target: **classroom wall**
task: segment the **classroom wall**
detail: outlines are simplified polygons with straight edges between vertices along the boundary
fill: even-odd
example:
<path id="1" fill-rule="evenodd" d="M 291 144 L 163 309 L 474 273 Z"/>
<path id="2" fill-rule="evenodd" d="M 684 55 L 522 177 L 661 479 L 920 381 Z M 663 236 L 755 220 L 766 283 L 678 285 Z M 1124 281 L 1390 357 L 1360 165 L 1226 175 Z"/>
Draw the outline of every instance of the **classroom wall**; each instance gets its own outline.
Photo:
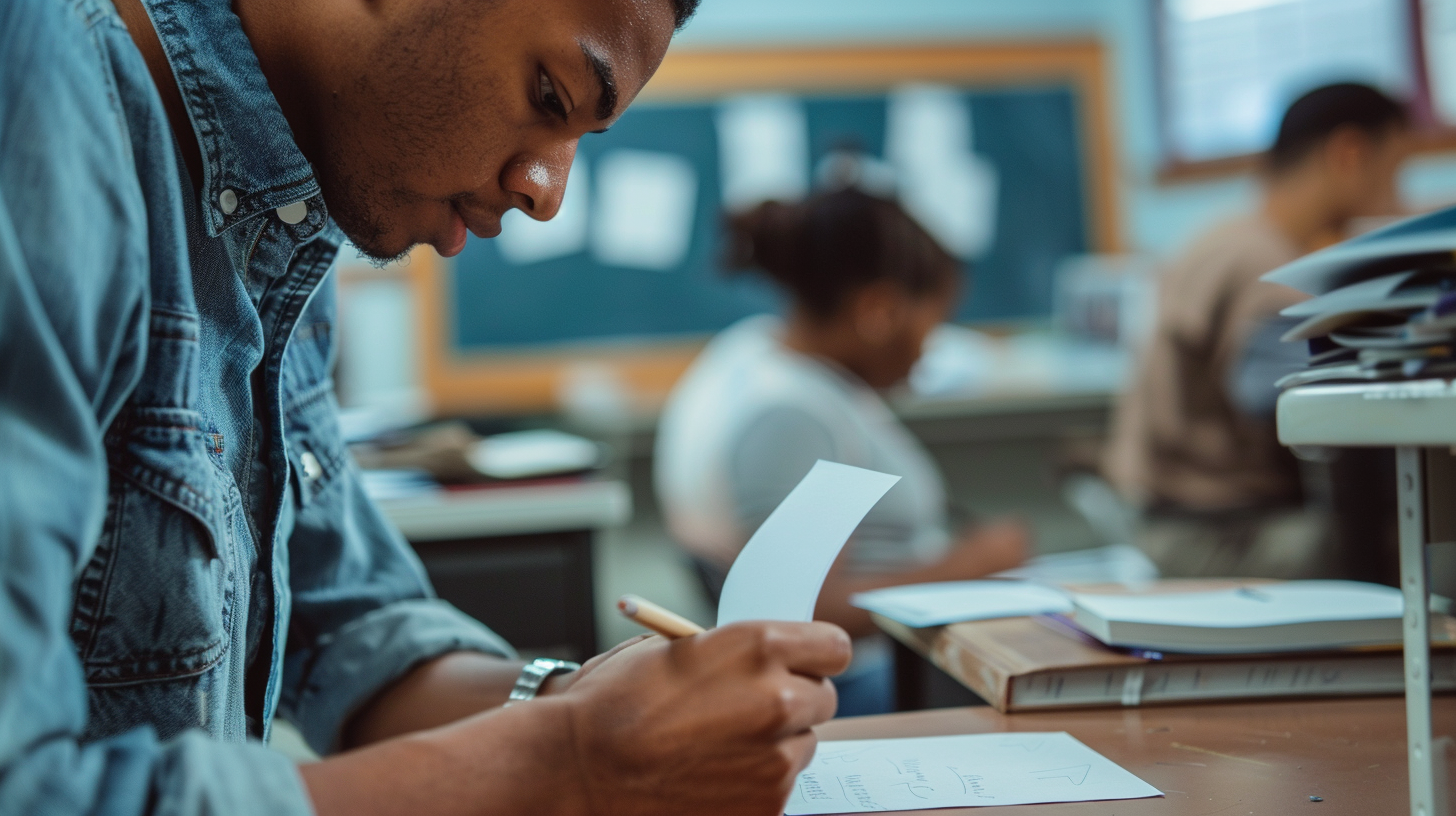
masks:
<path id="1" fill-rule="evenodd" d="M 1208 223 L 1248 207 L 1257 193 L 1254 181 L 1244 176 L 1193 183 L 1159 184 L 1156 178 L 1159 160 L 1151 0 L 899 0 L 890 4 L 881 0 L 704 0 L 697 17 L 679 37 L 677 47 L 754 46 L 813 43 L 968 39 L 1030 39 L 1063 36 L 1097 36 L 1106 44 L 1115 88 L 1112 97 L 1122 161 L 1121 206 L 1125 242 L 1129 248 L 1164 255 L 1174 251 Z M 1412 205 L 1429 206 L 1456 201 L 1456 155 L 1423 157 L 1408 166 L 1402 184 Z"/>
<path id="2" fill-rule="evenodd" d="M 1120 156 L 1120 220 L 1127 248 L 1163 257 L 1177 251 L 1191 236 L 1219 218 L 1249 208 L 1258 189 L 1247 175 L 1193 183 L 1161 184 L 1156 180 L 1159 161 L 1151 0 L 815 0 L 703 0 L 699 14 L 678 37 L 675 47 L 767 47 L 806 44 L 1033 39 L 1094 36 L 1106 44 L 1114 90 L 1110 95 Z M 370 371 L 340 381 L 346 403 L 391 404 L 420 400 L 419 372 L 413 365 L 381 366 L 373 355 L 359 355 L 370 362 Z M 1410 205 L 1431 207 L 1456 201 L 1456 155 L 1423 156 L 1407 165 L 1402 184 Z M 414 330 L 407 316 L 365 307 L 384 303 L 361 286 L 357 321 L 375 335 L 387 335 L 405 348 Z"/>

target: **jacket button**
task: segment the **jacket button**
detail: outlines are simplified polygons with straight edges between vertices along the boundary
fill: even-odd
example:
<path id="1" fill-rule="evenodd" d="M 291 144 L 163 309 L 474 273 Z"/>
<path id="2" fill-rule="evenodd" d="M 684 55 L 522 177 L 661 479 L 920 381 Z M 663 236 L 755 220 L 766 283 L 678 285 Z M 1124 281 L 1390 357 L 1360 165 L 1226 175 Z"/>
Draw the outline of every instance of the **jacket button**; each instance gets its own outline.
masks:
<path id="1" fill-rule="evenodd" d="M 229 188 L 221 191 L 218 198 L 218 202 L 219 208 L 224 215 L 231 215 L 236 211 L 239 203 L 238 194 L 233 190 Z"/>
<path id="2" fill-rule="evenodd" d="M 295 225 L 301 222 L 307 217 L 308 209 L 306 201 L 298 201 L 276 209 L 276 216 L 284 223 L 290 225 Z"/>
<path id="3" fill-rule="evenodd" d="M 310 451 L 303 451 L 300 456 L 300 464 L 305 481 L 311 482 L 319 478 L 323 472 L 321 464 L 316 456 Z"/>

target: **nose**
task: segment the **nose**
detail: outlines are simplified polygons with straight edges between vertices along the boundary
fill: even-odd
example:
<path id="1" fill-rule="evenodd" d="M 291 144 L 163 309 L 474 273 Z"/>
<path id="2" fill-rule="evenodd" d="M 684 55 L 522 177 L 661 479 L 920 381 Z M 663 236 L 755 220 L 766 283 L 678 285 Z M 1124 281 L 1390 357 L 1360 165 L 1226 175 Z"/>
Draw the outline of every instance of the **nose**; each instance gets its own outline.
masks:
<path id="1" fill-rule="evenodd" d="M 533 155 L 524 155 L 508 163 L 502 171 L 501 186 L 511 196 L 513 205 L 535 220 L 546 221 L 554 217 L 560 207 L 578 143 L 574 140 Z"/>

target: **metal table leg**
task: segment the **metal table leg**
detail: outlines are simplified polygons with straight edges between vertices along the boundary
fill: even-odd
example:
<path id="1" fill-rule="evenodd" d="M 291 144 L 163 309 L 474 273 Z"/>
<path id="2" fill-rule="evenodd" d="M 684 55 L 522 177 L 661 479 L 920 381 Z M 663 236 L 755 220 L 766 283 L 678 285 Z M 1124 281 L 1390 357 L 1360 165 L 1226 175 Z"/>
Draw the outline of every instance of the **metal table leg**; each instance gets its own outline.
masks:
<path id="1" fill-rule="evenodd" d="M 1445 812 L 1438 812 L 1432 747 L 1431 710 L 1431 677 L 1429 665 L 1429 591 L 1426 563 L 1426 503 L 1423 452 L 1419 447 L 1397 448 L 1401 585 L 1405 600 L 1404 641 L 1405 681 L 1411 810 L 1412 816 L 1446 816 Z"/>

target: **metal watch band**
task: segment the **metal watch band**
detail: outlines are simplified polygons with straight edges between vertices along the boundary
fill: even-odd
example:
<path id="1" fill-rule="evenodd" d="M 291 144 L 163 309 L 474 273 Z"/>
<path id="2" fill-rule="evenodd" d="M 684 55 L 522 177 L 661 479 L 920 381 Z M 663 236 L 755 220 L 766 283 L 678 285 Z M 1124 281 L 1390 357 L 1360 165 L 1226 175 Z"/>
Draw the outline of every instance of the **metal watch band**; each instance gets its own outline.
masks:
<path id="1" fill-rule="evenodd" d="M 556 674 L 571 672 L 581 668 L 580 664 L 570 661 L 547 658 L 538 658 L 524 666 L 505 704 L 507 706 L 514 703 L 533 699 L 537 696 L 542 685 L 548 678 Z"/>

